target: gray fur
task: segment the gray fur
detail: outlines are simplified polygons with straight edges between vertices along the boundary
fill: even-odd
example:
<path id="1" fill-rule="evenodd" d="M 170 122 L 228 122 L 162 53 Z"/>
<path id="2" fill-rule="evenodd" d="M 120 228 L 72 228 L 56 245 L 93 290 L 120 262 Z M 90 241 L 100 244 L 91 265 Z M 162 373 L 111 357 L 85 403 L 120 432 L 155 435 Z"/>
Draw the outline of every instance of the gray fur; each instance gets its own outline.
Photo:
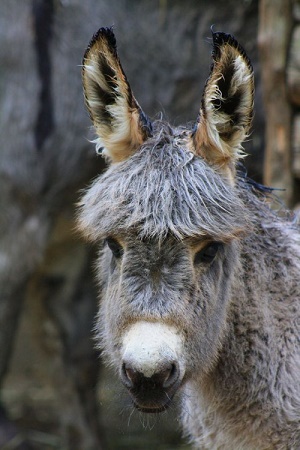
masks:
<path id="1" fill-rule="evenodd" d="M 207 234 L 217 238 L 221 236 L 229 238 L 247 230 L 249 223 L 249 218 L 236 190 L 229 187 L 227 183 L 211 168 L 201 158 L 197 158 L 193 153 L 186 151 L 188 136 L 187 130 L 172 130 L 170 126 L 158 121 L 154 125 L 155 137 L 147 141 L 132 158 L 123 162 L 111 165 L 107 172 L 96 180 L 84 197 L 81 216 L 81 228 L 93 239 L 112 234 L 119 234 L 133 227 L 141 237 L 164 237 L 169 231 L 180 239 L 189 236 L 199 236 Z"/>
<path id="2" fill-rule="evenodd" d="M 99 343 L 108 360 L 116 369 L 120 371 L 122 338 L 129 325 L 139 320 L 158 321 L 175 326 L 183 334 L 186 371 L 179 391 L 182 401 L 182 421 L 185 432 L 197 449 L 232 450 L 298 450 L 300 446 L 300 231 L 287 217 L 280 217 L 271 211 L 265 198 L 254 190 L 243 176 L 236 175 L 234 184 L 230 181 L 222 167 L 210 164 L 205 157 L 197 156 L 190 148 L 190 129 L 177 129 L 156 121 L 152 138 L 147 140 L 133 155 L 121 162 L 112 164 L 105 174 L 96 180 L 82 198 L 79 219 L 80 228 L 92 240 L 104 241 L 110 235 L 121 243 L 124 255 L 116 260 L 104 243 L 97 268 L 101 291 L 101 303 L 97 327 Z M 208 239 L 223 243 L 212 263 L 194 264 L 194 248 Z"/>

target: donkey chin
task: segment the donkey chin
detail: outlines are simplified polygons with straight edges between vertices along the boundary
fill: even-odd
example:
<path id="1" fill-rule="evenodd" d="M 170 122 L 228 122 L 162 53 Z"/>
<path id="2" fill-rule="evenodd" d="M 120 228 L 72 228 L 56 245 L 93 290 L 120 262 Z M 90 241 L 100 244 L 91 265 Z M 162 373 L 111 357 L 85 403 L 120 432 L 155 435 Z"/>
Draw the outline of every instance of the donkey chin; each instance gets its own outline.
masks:
<path id="1" fill-rule="evenodd" d="M 158 413 L 167 409 L 171 402 L 173 397 L 181 385 L 185 372 L 184 364 L 182 360 L 183 338 L 181 334 L 172 326 L 160 323 L 143 321 L 139 321 L 129 327 L 123 338 L 122 353 L 122 363 L 120 372 L 121 380 L 129 392 L 135 407 L 140 411 L 146 413 Z"/>

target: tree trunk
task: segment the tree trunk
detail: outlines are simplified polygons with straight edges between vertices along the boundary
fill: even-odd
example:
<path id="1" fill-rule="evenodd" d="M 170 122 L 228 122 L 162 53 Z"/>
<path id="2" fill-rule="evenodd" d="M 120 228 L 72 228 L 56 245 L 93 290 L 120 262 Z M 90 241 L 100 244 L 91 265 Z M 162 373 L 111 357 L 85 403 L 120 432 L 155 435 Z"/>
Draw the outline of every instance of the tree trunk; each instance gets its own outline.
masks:
<path id="1" fill-rule="evenodd" d="M 286 189 L 282 191 L 278 191 L 278 195 L 284 199 L 287 204 L 291 205 L 293 194 L 293 179 L 291 169 L 291 130 L 292 110 L 287 93 L 286 76 L 286 67 L 293 21 L 292 14 L 292 0 L 260 0 L 259 17 L 259 27 L 258 40 L 260 52 L 264 105 L 266 120 L 266 139 L 264 169 L 264 183 L 275 188 Z"/>

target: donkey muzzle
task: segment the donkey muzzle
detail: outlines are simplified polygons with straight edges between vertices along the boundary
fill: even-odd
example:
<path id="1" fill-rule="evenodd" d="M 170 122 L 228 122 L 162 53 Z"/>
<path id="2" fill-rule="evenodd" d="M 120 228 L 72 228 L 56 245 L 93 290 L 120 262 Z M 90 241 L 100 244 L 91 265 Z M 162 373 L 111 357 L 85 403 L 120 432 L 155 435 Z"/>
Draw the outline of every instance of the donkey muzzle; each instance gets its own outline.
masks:
<path id="1" fill-rule="evenodd" d="M 182 338 L 176 331 L 174 327 L 159 323 L 142 321 L 135 324 L 129 329 L 124 338 L 122 366 L 120 375 L 123 383 L 128 390 L 135 406 L 141 411 L 151 413 L 163 411 L 168 407 L 174 395 L 180 386 L 184 374 L 183 365 L 180 361 L 182 353 Z"/>

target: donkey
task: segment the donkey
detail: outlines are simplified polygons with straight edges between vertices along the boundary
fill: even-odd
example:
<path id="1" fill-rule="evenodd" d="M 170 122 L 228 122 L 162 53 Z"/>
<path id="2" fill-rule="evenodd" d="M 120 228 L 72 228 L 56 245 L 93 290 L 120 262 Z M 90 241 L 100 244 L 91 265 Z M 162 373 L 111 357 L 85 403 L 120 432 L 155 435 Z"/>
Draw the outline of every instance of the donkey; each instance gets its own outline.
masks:
<path id="1" fill-rule="evenodd" d="M 145 413 L 158 413 L 167 409 L 177 392 L 181 401 L 183 430 L 197 449 L 247 450 L 300 449 L 300 232 L 288 213 L 279 215 L 271 210 L 267 196 L 258 190 L 238 167 L 244 155 L 242 144 L 249 133 L 253 111 L 253 71 L 246 53 L 231 35 L 213 31 L 212 68 L 204 90 L 196 126 L 175 128 L 161 120 L 150 121 L 135 99 L 120 62 L 112 29 L 102 27 L 92 39 L 83 58 L 83 83 L 86 104 L 97 134 L 96 147 L 109 162 L 109 167 L 84 194 L 80 203 L 78 222 L 80 229 L 88 239 L 100 242 L 101 250 L 97 268 L 101 294 L 101 303 L 96 329 L 100 348 L 118 373 L 136 408 Z"/>

